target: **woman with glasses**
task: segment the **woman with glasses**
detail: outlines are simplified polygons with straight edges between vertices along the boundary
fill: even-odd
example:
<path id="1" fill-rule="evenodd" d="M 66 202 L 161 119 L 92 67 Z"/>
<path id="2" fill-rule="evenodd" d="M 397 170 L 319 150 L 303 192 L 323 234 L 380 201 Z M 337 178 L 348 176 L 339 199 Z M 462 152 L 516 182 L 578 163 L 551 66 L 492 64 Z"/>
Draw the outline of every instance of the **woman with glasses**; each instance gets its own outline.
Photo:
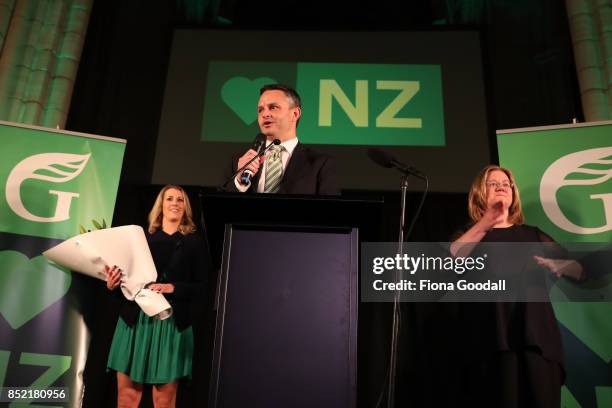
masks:
<path id="1" fill-rule="evenodd" d="M 547 302 L 506 302 L 502 303 L 463 303 L 458 309 L 458 322 L 462 335 L 459 344 L 463 353 L 461 386 L 463 403 L 478 406 L 515 407 L 560 407 L 560 389 L 564 379 L 563 352 L 559 328 L 551 304 Z M 554 242 L 552 238 L 537 228 L 525 224 L 519 192 L 510 170 L 490 164 L 482 170 L 473 182 L 469 194 L 468 210 L 472 223 L 451 245 L 451 251 L 454 256 L 469 256 L 478 243 L 495 242 Z M 582 265 L 570 260 L 554 259 L 531 255 L 524 263 L 532 262 L 549 270 L 558 277 L 564 275 L 576 280 L 583 279 Z M 560 246 L 550 244 L 560 249 L 556 254 L 568 255 Z"/>

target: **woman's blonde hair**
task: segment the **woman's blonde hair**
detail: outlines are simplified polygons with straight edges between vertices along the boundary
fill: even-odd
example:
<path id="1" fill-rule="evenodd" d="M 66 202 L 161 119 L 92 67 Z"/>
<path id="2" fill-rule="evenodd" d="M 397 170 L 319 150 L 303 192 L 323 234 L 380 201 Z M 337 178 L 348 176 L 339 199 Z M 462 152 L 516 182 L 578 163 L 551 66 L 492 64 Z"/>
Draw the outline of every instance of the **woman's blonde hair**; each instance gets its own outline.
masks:
<path id="1" fill-rule="evenodd" d="M 487 209 L 487 179 L 490 173 L 497 170 L 504 172 L 512 185 L 512 202 L 508 210 L 508 222 L 512 224 L 521 225 L 525 222 L 521 204 L 520 195 L 512 172 L 508 169 L 495 165 L 488 165 L 480 172 L 473 182 L 470 189 L 468 201 L 468 209 L 471 220 L 475 223 L 479 221 L 483 216 Z"/>
<path id="2" fill-rule="evenodd" d="M 195 232 L 196 228 L 192 218 L 192 210 L 188 196 L 182 187 L 175 185 L 165 185 L 160 191 L 157 196 L 152 209 L 149 214 L 148 219 L 149 224 L 148 228 L 148 232 L 152 234 L 162 227 L 163 215 L 163 201 L 165 193 L 170 189 L 176 189 L 182 193 L 184 200 L 185 210 L 181 221 L 178 228 L 179 232 L 184 235 Z"/>

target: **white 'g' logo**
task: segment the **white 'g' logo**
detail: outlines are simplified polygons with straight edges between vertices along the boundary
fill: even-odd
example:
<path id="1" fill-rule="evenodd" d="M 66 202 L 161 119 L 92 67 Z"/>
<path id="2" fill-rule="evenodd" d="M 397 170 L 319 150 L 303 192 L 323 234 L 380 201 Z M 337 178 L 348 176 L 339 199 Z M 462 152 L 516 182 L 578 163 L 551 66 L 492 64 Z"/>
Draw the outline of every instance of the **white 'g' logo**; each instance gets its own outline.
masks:
<path id="1" fill-rule="evenodd" d="M 55 183 L 62 183 L 70 181 L 79 175 L 85 168 L 91 154 L 82 155 L 62 153 L 45 153 L 31 156 L 23 160 L 14 167 L 8 177 L 6 185 L 6 199 L 10 208 L 18 215 L 27 220 L 38 222 L 58 222 L 68 220 L 72 197 L 79 197 L 78 193 L 49 190 L 49 194 L 57 195 L 57 202 L 54 215 L 50 217 L 40 217 L 29 212 L 25 207 L 21 199 L 20 189 L 21 185 L 25 180 L 32 179 L 47 181 Z"/>
<path id="2" fill-rule="evenodd" d="M 561 229 L 578 234 L 596 234 L 612 230 L 612 193 L 600 194 L 592 194 L 588 197 L 592 199 L 602 200 L 605 218 L 604 225 L 596 227 L 582 227 L 571 222 L 562 212 L 556 198 L 556 193 L 561 187 L 575 185 L 595 185 L 603 183 L 612 178 L 612 146 L 581 151 L 564 156 L 552 163 L 543 174 L 540 185 L 540 199 L 544 210 L 549 219 Z M 592 176 L 587 179 L 569 179 L 565 177 L 571 173 L 579 173 Z M 595 164 L 606 168 L 600 169 L 582 168 L 586 164 Z"/>

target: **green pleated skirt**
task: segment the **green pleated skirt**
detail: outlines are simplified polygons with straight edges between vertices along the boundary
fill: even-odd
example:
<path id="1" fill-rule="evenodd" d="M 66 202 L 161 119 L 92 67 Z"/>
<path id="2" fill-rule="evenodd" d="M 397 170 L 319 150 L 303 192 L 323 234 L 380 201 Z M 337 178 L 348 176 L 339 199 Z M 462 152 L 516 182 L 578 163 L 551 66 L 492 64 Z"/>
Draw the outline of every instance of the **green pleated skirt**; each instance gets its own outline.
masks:
<path id="1" fill-rule="evenodd" d="M 179 332 L 177 328 L 173 317 L 163 320 L 153 319 L 140 311 L 138 319 L 133 327 L 129 327 L 120 316 L 118 320 L 107 362 L 107 368 L 126 374 L 135 382 L 150 384 L 162 384 L 169 383 L 184 377 L 191 377 L 192 369 L 193 341 L 193 332 L 191 326 Z"/>

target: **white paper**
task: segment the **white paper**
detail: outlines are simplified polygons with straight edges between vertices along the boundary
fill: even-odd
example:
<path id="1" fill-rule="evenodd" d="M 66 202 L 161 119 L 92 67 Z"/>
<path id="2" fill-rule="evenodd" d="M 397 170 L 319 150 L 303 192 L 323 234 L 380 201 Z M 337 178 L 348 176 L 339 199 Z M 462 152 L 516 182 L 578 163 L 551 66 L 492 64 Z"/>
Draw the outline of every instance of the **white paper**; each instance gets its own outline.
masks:
<path id="1" fill-rule="evenodd" d="M 148 289 L 144 288 L 139 291 L 134 300 L 148 316 L 157 316 L 161 321 L 171 316 L 172 312 L 171 306 L 170 306 L 165 298 L 162 294 Z"/>
<path id="2" fill-rule="evenodd" d="M 136 300 L 148 316 L 157 316 L 161 319 L 169 317 L 171 313 L 171 307 L 163 295 L 144 288 L 146 284 L 157 281 L 157 273 L 143 229 L 139 226 L 131 225 L 93 231 L 73 237 L 44 252 L 44 256 L 56 263 L 77 272 L 106 281 L 104 270 L 104 265 L 117 265 L 123 272 L 121 289 L 125 297 L 132 301 Z M 141 299 L 137 300 L 139 293 L 144 290 Z"/>

